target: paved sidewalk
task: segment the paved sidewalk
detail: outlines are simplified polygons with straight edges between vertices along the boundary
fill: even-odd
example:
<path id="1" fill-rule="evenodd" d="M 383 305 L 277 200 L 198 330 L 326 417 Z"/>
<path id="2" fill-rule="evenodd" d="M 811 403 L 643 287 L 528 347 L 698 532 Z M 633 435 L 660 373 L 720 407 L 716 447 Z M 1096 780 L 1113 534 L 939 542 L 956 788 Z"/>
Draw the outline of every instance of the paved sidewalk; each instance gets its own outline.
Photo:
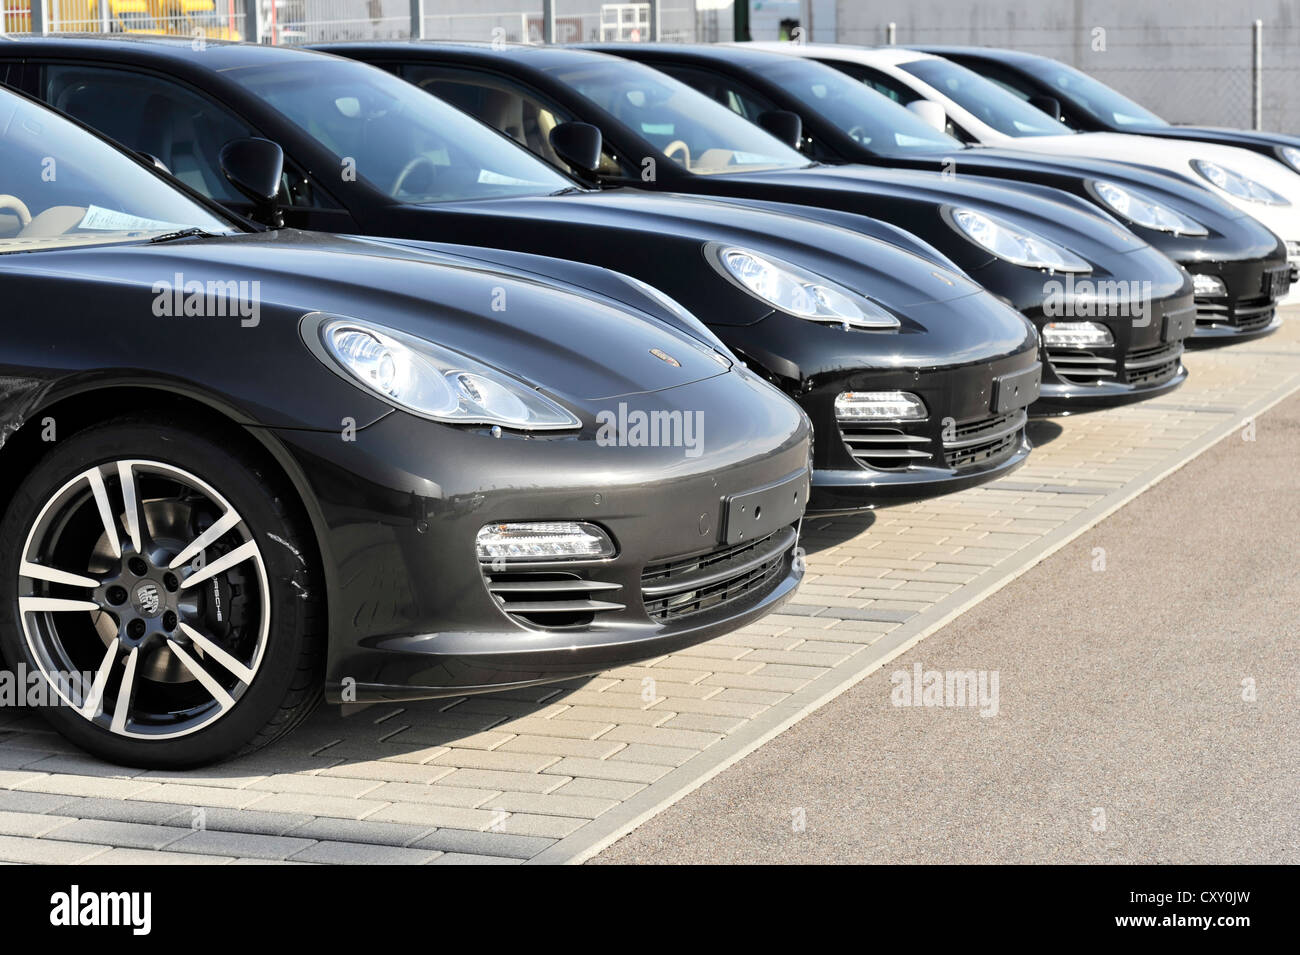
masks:
<path id="1" fill-rule="evenodd" d="M 282 743 L 249 758 L 198 771 L 163 774 L 124 770 L 85 758 L 25 711 L 0 711 L 0 861 L 123 863 L 154 862 L 571 862 L 589 857 L 991 594 L 1253 415 L 1300 387 L 1300 322 L 1292 318 L 1277 335 L 1256 343 L 1191 354 L 1188 385 L 1160 401 L 1033 425 L 1039 448 L 1026 466 L 1002 482 L 930 502 L 890 509 L 869 518 L 808 521 L 804 528 L 810 574 L 786 611 L 730 636 L 662 658 L 562 685 L 484 696 L 320 713 Z"/>
<path id="2" fill-rule="evenodd" d="M 1300 509 L 1300 396 L 1293 396 L 1256 420 L 1255 432 L 1231 436 L 926 641 L 596 857 L 605 863 L 1294 864 L 1300 861 L 1300 811 L 1295 768 L 1300 760 L 1300 667 L 1296 640 L 1300 609 L 1300 538 L 1293 517 Z M 920 673 L 984 672 L 989 701 L 996 672 L 998 708 L 904 704 L 898 686 L 914 683 Z"/>

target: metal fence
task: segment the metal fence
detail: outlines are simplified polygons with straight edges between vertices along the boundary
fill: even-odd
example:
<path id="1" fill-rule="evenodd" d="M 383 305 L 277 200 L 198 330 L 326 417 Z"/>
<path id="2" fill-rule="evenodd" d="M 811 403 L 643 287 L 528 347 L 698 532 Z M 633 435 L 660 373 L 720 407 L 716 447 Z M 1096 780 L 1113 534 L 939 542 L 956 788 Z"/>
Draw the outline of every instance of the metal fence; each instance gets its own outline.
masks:
<path id="1" fill-rule="evenodd" d="M 1222 8 L 1215 0 L 1185 0 L 1183 5 L 1131 11 L 1119 0 L 969 0 L 956 17 L 950 0 L 912 0 L 904 7 L 891 0 L 654 0 L 647 2 L 601 2 L 597 0 L 2 0 L 7 31 L 150 33 L 286 44 L 352 39 L 401 39 L 413 36 L 491 42 L 570 42 L 611 40 L 722 41 L 734 39 L 734 2 L 748 2 L 754 39 L 772 39 L 806 21 L 815 39 L 874 46 L 893 39 L 899 43 L 946 43 L 1003 46 L 1049 55 L 1085 70 L 1174 122 L 1247 127 L 1255 125 L 1287 132 L 1300 132 L 1300 28 L 1287 0 L 1260 0 L 1260 68 L 1256 71 L 1253 17 Z"/>
<path id="2" fill-rule="evenodd" d="M 1260 68 L 1256 70 L 1256 19 L 1244 14 L 1237 19 L 1196 25 L 1174 21 L 1182 11 L 1171 5 L 1161 13 L 1146 17 L 1141 26 L 1072 24 L 1054 28 L 998 23 L 957 23 L 947 26 L 892 21 L 852 22 L 841 16 L 836 33 L 838 42 L 865 45 L 887 44 L 892 36 L 897 44 L 948 44 L 1004 47 L 1044 55 L 1070 64 L 1094 76 L 1172 122 L 1252 128 L 1258 114 L 1260 128 L 1289 132 L 1300 131 L 1300 28 L 1282 19 L 1266 19 L 1259 22 Z"/>
<path id="3" fill-rule="evenodd" d="M 268 44 L 293 44 L 355 39 L 402 39 L 416 36 L 447 39 L 509 42 L 646 41 L 656 34 L 665 41 L 724 40 L 733 38 L 731 0 L 669 0 L 602 3 L 591 0 L 529 0 L 517 6 L 506 0 L 497 8 L 474 0 L 189 0 L 0 0 L 4 5 L 3 33 L 74 32 L 202 36 L 212 39 L 251 39 Z"/>

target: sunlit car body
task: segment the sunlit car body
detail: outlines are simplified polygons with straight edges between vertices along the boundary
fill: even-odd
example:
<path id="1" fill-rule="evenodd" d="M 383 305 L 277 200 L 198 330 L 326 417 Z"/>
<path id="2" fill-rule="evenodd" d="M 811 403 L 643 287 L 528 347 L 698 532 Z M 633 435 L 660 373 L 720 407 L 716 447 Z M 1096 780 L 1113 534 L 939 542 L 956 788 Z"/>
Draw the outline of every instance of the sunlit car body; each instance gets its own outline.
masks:
<path id="1" fill-rule="evenodd" d="M 690 88 L 642 65 L 587 50 L 434 43 L 348 43 L 329 47 L 392 71 L 509 133 L 509 112 L 567 117 L 601 127 L 605 137 L 604 183 L 616 187 L 630 182 L 667 191 L 752 200 L 782 201 L 873 215 L 915 233 L 1045 330 L 1045 370 L 1038 412 L 1136 401 L 1177 387 L 1186 376 L 1180 364 L 1183 337 L 1194 327 L 1190 282 L 1168 259 L 1074 197 L 1046 188 L 1011 189 L 989 180 L 843 166 L 810 166 L 807 158 Z M 1017 262 L 975 240 L 961 225 L 974 222 L 1021 236 L 1053 261 Z M 1097 307 L 1082 308 L 1089 287 L 1104 285 L 1117 291 Z M 518 138 L 555 163 L 543 139 L 522 134 Z M 1075 326 L 1095 337 L 1087 342 L 1067 334 Z M 653 181 L 638 173 L 653 161 Z M 503 101 L 519 108 L 502 110 Z"/>
<path id="2" fill-rule="evenodd" d="M 0 89 L 0 286 L 7 322 L 0 354 L 0 647 L 6 662 L 58 689 L 44 715 L 74 742 L 112 761 L 165 767 L 199 764 L 266 743 L 304 719 L 324 689 L 333 700 L 414 699 L 550 681 L 657 655 L 752 622 L 790 597 L 803 571 L 795 547 L 809 486 L 810 422 L 794 403 L 741 366 L 690 316 L 665 309 L 659 295 L 605 269 L 514 253 L 394 244 L 285 230 L 253 231 L 202 198 L 170 185 L 147 164 L 18 94 Z"/>
<path id="3" fill-rule="evenodd" d="M 1284 241 L 1293 272 L 1300 268 L 1300 176 L 1288 166 L 1250 151 L 1210 142 L 1187 142 L 1107 132 L 1075 132 L 1000 86 L 954 62 L 917 51 L 897 48 L 867 48 L 820 44 L 791 51 L 843 69 L 846 62 L 869 68 L 908 88 L 917 98 L 939 104 L 946 115 L 947 129 L 966 142 L 1071 159 L 1099 159 L 1164 170 L 1210 192 L 1259 221 Z M 1300 300 L 1299 285 L 1283 301 L 1289 305 Z"/>
<path id="4" fill-rule="evenodd" d="M 981 177 L 1050 186 L 1072 194 L 1124 222 L 1127 228 L 1191 272 L 1195 281 L 1197 327 L 1188 344 L 1222 344 L 1268 334 L 1280 325 L 1277 306 L 1294 278 L 1283 241 L 1254 218 L 1182 177 L 1132 164 L 1077 158 L 1065 159 L 1010 149 L 969 145 L 932 127 L 901 104 L 913 104 L 921 97 L 904 83 L 860 61 L 855 47 L 748 43 L 697 48 L 628 44 L 624 53 L 695 83 L 744 110 L 777 106 L 797 111 L 804 119 L 805 149 L 822 161 L 938 171 L 960 178 Z M 817 60 L 857 81 L 863 90 L 856 93 L 821 76 L 814 80 L 789 66 L 774 67 L 771 56 L 783 54 L 785 64 Z M 809 83 L 826 84 L 839 102 L 832 108 L 808 106 Z M 1104 198 L 1102 184 L 1124 199 L 1119 205 Z M 1204 228 L 1188 232 L 1179 227 L 1182 219 Z"/>
<path id="5" fill-rule="evenodd" d="M 1035 331 L 1019 315 L 943 264 L 941 256 L 889 225 L 834 211 L 819 223 L 816 210 L 662 196 L 628 189 L 612 195 L 584 189 L 500 134 L 382 70 L 320 53 L 262 46 L 210 44 L 201 56 L 169 41 L 55 41 L 20 40 L 0 50 L 22 56 L 33 91 L 128 145 L 159 158 L 180 177 L 235 208 L 243 207 L 221 180 L 217 159 L 223 141 L 251 133 L 281 144 L 292 181 L 280 211 L 289 223 L 331 231 L 424 240 L 450 238 L 462 243 L 553 255 L 616 269 L 653 285 L 697 315 L 746 363 L 798 400 L 813 419 L 816 432 L 812 511 L 842 511 L 923 498 L 989 481 L 1019 466 L 1029 453 L 1024 410 L 1038 395 Z M 143 128 L 120 108 L 127 86 L 158 107 Z M 915 247 L 916 255 L 860 234 L 866 230 Z M 791 296 L 808 291 L 803 307 Z M 165 107 L 184 98 L 184 110 Z"/>
<path id="6" fill-rule="evenodd" d="M 1292 171 L 1300 172 L 1300 136 L 1258 130 L 1178 124 L 1169 122 L 1089 74 L 1049 57 L 1019 51 L 982 47 L 946 46 L 915 46 L 909 48 L 936 55 L 967 67 L 1046 111 L 1071 129 L 1088 132 L 1109 132 L 1210 143 L 1247 149 L 1281 162 Z"/>

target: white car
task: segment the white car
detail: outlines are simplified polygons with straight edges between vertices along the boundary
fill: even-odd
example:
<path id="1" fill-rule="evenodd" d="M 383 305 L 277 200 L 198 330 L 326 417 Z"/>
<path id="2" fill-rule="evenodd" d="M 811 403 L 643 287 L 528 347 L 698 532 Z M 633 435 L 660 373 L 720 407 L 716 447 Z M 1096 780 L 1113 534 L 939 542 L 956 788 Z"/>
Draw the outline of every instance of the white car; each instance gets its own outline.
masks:
<path id="1" fill-rule="evenodd" d="M 1284 240 L 1292 268 L 1300 267 L 1300 176 L 1272 158 L 1239 148 L 1211 143 L 1163 139 L 1108 132 L 1075 132 L 1000 86 L 961 65 L 934 55 L 896 47 L 868 48 L 830 44 L 763 43 L 754 45 L 813 58 L 830 65 L 854 64 L 852 73 L 937 126 L 973 144 L 1008 148 L 1066 158 L 1092 158 L 1124 162 L 1172 172 L 1207 189 L 1251 215 Z M 1300 287 L 1294 287 L 1282 304 L 1300 303 Z"/>

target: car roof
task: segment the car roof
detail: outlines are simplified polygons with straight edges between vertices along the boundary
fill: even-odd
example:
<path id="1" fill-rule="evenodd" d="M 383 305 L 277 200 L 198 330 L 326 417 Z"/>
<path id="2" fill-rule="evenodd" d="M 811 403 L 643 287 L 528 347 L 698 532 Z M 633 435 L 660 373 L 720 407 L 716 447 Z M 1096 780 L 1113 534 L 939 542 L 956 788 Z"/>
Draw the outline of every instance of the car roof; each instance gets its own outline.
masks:
<path id="1" fill-rule="evenodd" d="M 601 51 L 616 51 L 621 47 L 665 55 L 681 61 L 697 60 L 704 61 L 715 61 L 720 57 L 727 62 L 750 66 L 760 66 L 765 63 L 770 63 L 774 57 L 784 53 L 778 48 L 769 48 L 767 44 L 747 43 L 725 43 L 721 44 L 695 43 L 646 43 L 626 44 L 608 43 L 582 43 L 583 48 Z"/>
<path id="2" fill-rule="evenodd" d="M 1045 62 L 1056 62 L 1052 58 L 1022 51 L 988 46 L 971 46 L 918 44 L 905 47 L 911 51 L 927 53 L 941 57 L 956 56 L 972 56 L 1007 63 L 1018 63 L 1026 65 Z"/>
<path id="3" fill-rule="evenodd" d="M 590 62 L 607 60 L 608 56 L 576 47 L 519 43 L 425 39 L 410 39 L 389 41 L 343 41 L 308 45 L 314 50 L 337 51 L 344 55 L 362 53 L 406 52 L 423 49 L 433 52 L 445 52 L 454 54 L 460 58 L 479 61 L 504 61 L 523 65 L 531 69 L 546 70 L 554 67 L 579 66 Z"/>
<path id="4" fill-rule="evenodd" d="M 75 34 L 12 37 L 13 44 L 20 49 L 37 50 L 44 54 L 55 53 L 83 55 L 108 54 L 127 62 L 183 65 L 190 68 L 199 63 L 218 71 L 246 66 L 294 60 L 306 56 L 322 55 L 297 48 L 217 40 L 204 40 L 202 53 L 196 53 L 193 39 L 189 37 L 155 35 Z"/>
<path id="5" fill-rule="evenodd" d="M 894 65 L 919 60 L 940 58 L 928 53 L 913 49 L 896 46 L 869 47 L 827 43 L 799 44 L 799 53 L 878 66 Z M 767 41 L 747 44 L 732 44 L 733 47 L 750 46 L 775 52 L 791 52 L 792 43 Z"/>

